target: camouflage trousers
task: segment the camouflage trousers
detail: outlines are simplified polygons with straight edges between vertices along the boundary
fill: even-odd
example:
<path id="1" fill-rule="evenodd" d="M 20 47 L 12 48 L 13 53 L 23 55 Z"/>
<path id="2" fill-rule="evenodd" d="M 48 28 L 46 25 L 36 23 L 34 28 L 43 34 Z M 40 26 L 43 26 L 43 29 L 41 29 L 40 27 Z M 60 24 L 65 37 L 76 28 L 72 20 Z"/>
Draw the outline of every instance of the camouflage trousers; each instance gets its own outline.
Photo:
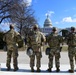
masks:
<path id="1" fill-rule="evenodd" d="M 71 70 L 74 70 L 74 60 L 76 64 L 76 48 L 74 47 L 68 47 L 68 53 L 69 59 Z"/>
<path id="2" fill-rule="evenodd" d="M 59 61 L 60 57 L 60 51 L 57 49 L 51 49 L 49 56 L 49 60 L 48 67 L 51 68 L 53 67 L 53 59 L 55 55 L 55 64 L 56 68 L 59 68 L 60 66 L 60 59 Z"/>
<path id="3" fill-rule="evenodd" d="M 34 51 L 33 50 L 33 55 L 30 56 L 30 66 L 32 69 L 35 65 L 35 58 L 36 60 L 36 67 L 39 68 L 41 67 L 41 60 L 42 54 L 40 48 L 38 46 L 34 46 L 32 47 Z"/>
<path id="4" fill-rule="evenodd" d="M 7 50 L 7 61 L 6 65 L 9 69 L 11 66 L 10 65 L 12 56 L 13 58 L 13 63 L 14 69 L 18 67 L 17 65 L 18 65 L 17 59 L 18 55 L 18 50 L 13 50 L 15 51 L 11 50 Z"/>

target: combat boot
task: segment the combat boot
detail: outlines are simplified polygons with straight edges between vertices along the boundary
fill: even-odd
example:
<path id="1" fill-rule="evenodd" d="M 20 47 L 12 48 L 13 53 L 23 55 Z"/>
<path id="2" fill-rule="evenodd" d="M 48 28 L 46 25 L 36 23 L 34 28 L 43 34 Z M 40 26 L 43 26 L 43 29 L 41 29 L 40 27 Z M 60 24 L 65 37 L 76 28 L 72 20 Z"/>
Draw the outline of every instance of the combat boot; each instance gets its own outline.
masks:
<path id="1" fill-rule="evenodd" d="M 60 69 L 58 68 L 57 67 L 56 72 L 60 72 Z"/>
<path id="2" fill-rule="evenodd" d="M 34 68 L 31 68 L 31 72 L 34 72 Z"/>
<path id="3" fill-rule="evenodd" d="M 36 72 L 41 72 L 40 67 L 39 69 L 38 67 Z"/>
<path id="4" fill-rule="evenodd" d="M 9 65 L 9 68 L 8 66 L 6 70 L 9 71 L 10 71 L 11 67 Z"/>
<path id="5" fill-rule="evenodd" d="M 74 70 L 69 69 L 68 72 L 73 73 L 74 73 Z"/>
<path id="6" fill-rule="evenodd" d="M 7 71 L 10 71 L 11 68 L 9 67 L 7 67 Z"/>
<path id="7" fill-rule="evenodd" d="M 47 70 L 48 72 L 52 72 L 51 68 L 48 68 Z"/>
<path id="8" fill-rule="evenodd" d="M 19 68 L 17 66 L 16 69 L 15 67 L 13 71 L 17 71 Z"/>

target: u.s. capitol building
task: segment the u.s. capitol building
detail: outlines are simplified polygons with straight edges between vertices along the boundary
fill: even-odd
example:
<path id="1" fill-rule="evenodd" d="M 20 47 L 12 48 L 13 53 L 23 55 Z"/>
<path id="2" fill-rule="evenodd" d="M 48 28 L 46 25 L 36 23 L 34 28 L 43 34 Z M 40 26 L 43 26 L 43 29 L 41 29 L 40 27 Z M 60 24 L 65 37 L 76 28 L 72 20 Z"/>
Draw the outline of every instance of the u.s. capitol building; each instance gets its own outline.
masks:
<path id="1" fill-rule="evenodd" d="M 41 28 L 41 31 L 46 35 L 52 32 L 52 28 L 53 28 L 52 22 L 48 15 L 47 14 L 46 20 L 45 18 L 44 25 L 43 26 L 45 27 Z M 59 32 L 60 29 L 57 28 Z"/>
<path id="2" fill-rule="evenodd" d="M 52 22 L 48 15 L 47 16 L 44 22 L 43 28 L 41 28 L 41 31 L 46 35 L 51 33 L 52 31 L 53 26 L 54 27 L 52 24 Z M 64 35 L 61 33 L 63 33 L 66 32 L 64 33 L 70 32 L 70 27 L 63 29 L 56 27 L 59 34 L 62 35 Z"/>

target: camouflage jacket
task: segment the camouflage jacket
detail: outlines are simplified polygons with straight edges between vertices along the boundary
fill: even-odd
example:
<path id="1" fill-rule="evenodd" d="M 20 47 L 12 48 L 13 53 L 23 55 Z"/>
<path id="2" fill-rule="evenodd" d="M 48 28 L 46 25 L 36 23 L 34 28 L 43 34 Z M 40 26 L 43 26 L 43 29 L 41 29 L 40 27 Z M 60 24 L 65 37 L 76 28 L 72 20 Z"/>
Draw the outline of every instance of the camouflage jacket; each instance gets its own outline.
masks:
<path id="1" fill-rule="evenodd" d="M 3 38 L 3 39 L 6 43 L 8 49 L 15 47 L 19 46 L 18 45 L 18 42 L 21 41 L 20 34 L 13 29 L 12 29 L 7 32 L 5 34 Z"/>
<path id="2" fill-rule="evenodd" d="M 76 48 L 76 32 L 71 32 L 68 34 L 67 41 L 68 46 L 75 46 Z"/>

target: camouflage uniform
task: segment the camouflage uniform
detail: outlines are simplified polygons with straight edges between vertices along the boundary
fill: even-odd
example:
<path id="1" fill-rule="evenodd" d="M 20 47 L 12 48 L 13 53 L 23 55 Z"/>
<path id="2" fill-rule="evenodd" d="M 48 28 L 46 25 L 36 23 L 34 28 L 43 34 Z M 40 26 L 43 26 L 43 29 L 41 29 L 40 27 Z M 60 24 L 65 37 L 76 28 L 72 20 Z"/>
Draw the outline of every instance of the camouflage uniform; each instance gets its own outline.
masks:
<path id="1" fill-rule="evenodd" d="M 39 32 L 37 28 L 36 31 L 34 28 L 30 33 L 28 37 L 28 46 L 30 46 L 33 50 L 33 54 L 34 55 L 30 56 L 30 63 L 31 71 L 34 71 L 33 67 L 35 66 L 35 62 L 34 64 L 35 60 L 35 56 L 36 56 L 37 62 L 36 63 L 37 71 L 40 71 L 41 61 L 42 54 L 41 51 L 41 46 L 42 42 L 44 42 L 45 41 L 45 37 L 40 31 Z M 39 41 L 35 42 L 36 41 L 35 38 L 39 39 L 37 40 Z M 41 40 L 43 39 L 43 41 Z"/>
<path id="2" fill-rule="evenodd" d="M 53 66 L 53 58 L 55 55 L 55 65 L 57 70 L 55 71 L 60 71 L 59 66 L 60 68 L 60 60 L 59 62 L 60 56 L 60 44 L 62 41 L 62 37 L 59 35 L 58 34 L 56 31 L 54 32 L 52 32 L 52 33 L 48 35 L 47 40 L 47 42 L 50 48 L 51 48 L 49 56 L 49 63 L 48 65 L 49 69 L 48 70 L 50 73 Z"/>
<path id="3" fill-rule="evenodd" d="M 69 70 L 69 72 L 74 72 L 74 59 L 75 59 L 75 62 L 76 62 L 76 32 L 74 32 L 75 31 L 75 28 L 71 27 L 71 32 L 68 34 L 67 43 L 68 44 L 68 56 L 69 56 L 70 66 L 72 68 Z M 73 59 L 73 58 L 75 58 Z M 73 31 L 72 31 L 73 30 Z"/>
<path id="4" fill-rule="evenodd" d="M 14 71 L 17 70 L 18 70 L 18 64 L 17 60 L 18 54 L 18 44 L 17 44 L 19 40 L 22 40 L 18 38 L 19 34 L 20 33 L 16 32 L 12 26 L 11 24 L 10 27 L 12 27 L 9 31 L 5 33 L 3 40 L 6 42 L 7 48 L 7 60 L 6 67 L 7 65 L 7 70 L 10 70 L 11 66 L 10 67 L 11 59 L 12 55 L 13 57 L 13 61 Z"/>

